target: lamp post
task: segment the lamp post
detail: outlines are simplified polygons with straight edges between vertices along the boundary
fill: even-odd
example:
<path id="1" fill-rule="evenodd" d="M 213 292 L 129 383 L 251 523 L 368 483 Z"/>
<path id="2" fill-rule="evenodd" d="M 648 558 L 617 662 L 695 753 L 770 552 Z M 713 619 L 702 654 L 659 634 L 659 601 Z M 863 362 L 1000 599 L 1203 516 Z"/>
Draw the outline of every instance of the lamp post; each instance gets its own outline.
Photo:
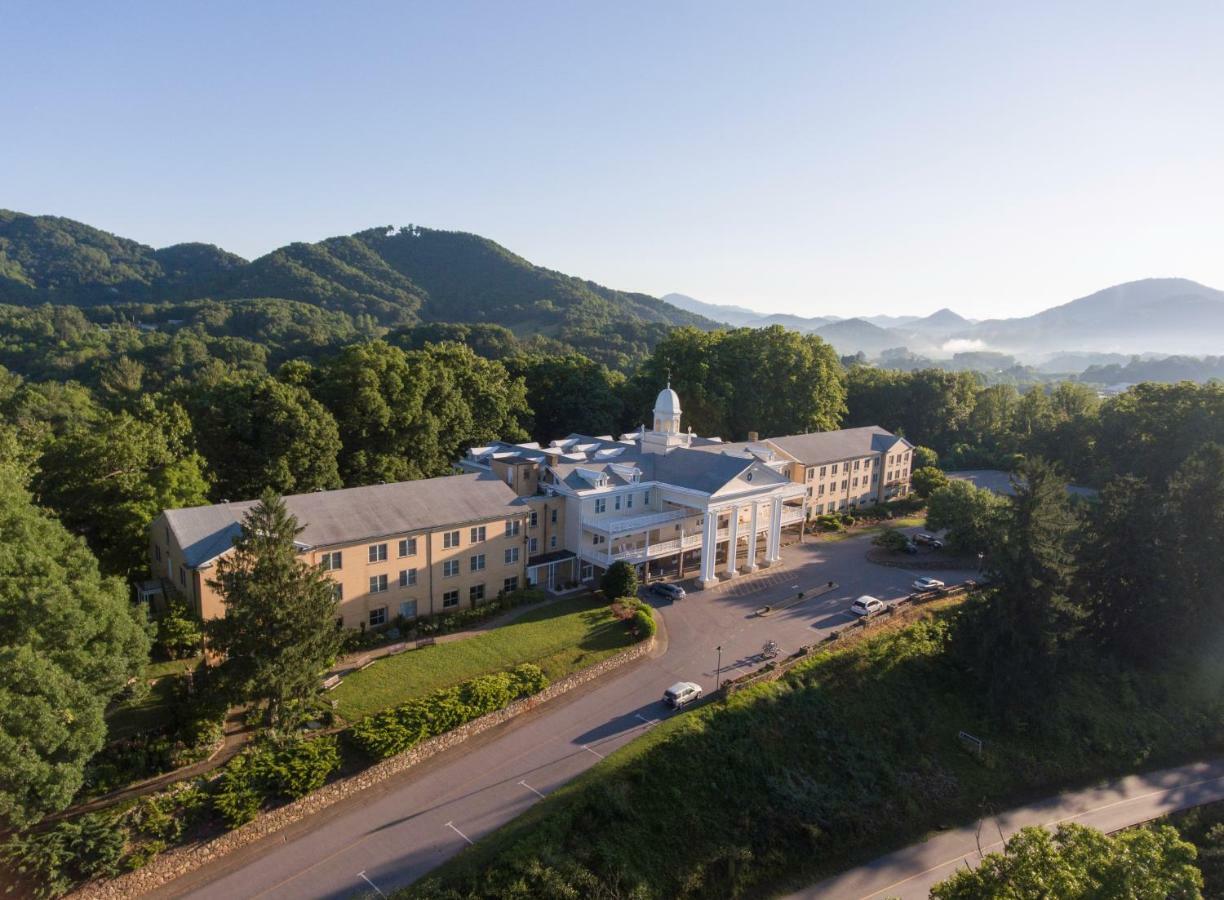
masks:
<path id="1" fill-rule="evenodd" d="M 716 649 L 718 653 L 718 660 L 716 670 L 716 691 L 720 688 L 721 680 L 720 682 L 721 674 L 721 645 L 718 645 Z"/>

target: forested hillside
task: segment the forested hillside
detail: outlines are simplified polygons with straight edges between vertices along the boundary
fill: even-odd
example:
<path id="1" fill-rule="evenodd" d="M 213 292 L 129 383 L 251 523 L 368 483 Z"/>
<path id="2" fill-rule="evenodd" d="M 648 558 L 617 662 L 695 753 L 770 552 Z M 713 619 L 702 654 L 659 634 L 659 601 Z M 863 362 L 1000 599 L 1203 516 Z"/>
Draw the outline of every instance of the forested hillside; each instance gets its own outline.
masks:
<path id="1" fill-rule="evenodd" d="M 621 292 L 534 265 L 482 236 L 408 226 L 375 228 L 314 243 L 292 243 L 251 262 L 207 244 L 184 244 L 157 250 L 68 219 L 0 211 L 0 303 L 27 305 L 46 303 L 88 307 L 205 299 L 277 298 L 302 302 L 356 317 L 368 315 L 384 326 L 411 325 L 424 320 L 505 324 L 520 333 L 578 337 L 619 325 L 641 335 L 643 327 L 689 324 L 712 327 L 714 323 L 647 295 Z"/>

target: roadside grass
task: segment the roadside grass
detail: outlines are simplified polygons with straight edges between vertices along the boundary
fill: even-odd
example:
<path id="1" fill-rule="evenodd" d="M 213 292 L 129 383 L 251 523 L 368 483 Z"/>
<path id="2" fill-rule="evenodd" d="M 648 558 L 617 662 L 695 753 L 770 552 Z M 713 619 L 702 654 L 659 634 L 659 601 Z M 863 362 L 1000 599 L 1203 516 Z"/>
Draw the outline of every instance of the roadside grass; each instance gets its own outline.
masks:
<path id="1" fill-rule="evenodd" d="M 435 690 L 481 675 L 529 662 L 540 666 L 551 682 L 594 664 L 634 643 L 625 623 L 616 618 L 607 604 L 585 595 L 551 603 L 530 612 L 510 623 L 477 635 L 380 659 L 370 667 L 349 675 L 331 694 L 337 702 L 337 714 L 350 723 Z"/>
<path id="2" fill-rule="evenodd" d="M 842 650 L 819 652 L 776 682 L 757 686 L 670 718 L 399 895 L 404 897 L 485 896 L 592 895 L 647 898 L 760 896 L 805 885 L 923 837 L 930 831 L 973 820 L 983 813 L 1095 779 L 1177 760 L 1224 744 L 1220 672 L 1189 665 L 1184 672 L 1144 678 L 1100 669 L 1072 674 L 1033 727 L 996 734 L 978 699 L 978 686 L 947 660 L 948 625 L 956 606 L 935 604 L 923 620 L 907 628 L 883 632 Z M 956 735 L 963 729 L 986 741 L 981 760 L 962 747 Z"/>

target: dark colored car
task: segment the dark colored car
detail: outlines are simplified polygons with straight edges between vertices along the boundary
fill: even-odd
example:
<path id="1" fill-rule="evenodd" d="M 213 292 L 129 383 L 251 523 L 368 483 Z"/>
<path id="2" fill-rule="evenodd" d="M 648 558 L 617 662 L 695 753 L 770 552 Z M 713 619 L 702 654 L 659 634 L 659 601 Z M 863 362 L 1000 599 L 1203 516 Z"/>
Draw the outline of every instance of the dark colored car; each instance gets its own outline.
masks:
<path id="1" fill-rule="evenodd" d="M 673 600 L 678 600 L 683 599 L 686 595 L 685 590 L 678 585 L 669 583 L 660 582 L 656 582 L 649 587 L 650 592 L 661 597 Z"/>
<path id="2" fill-rule="evenodd" d="M 943 541 L 933 535 L 925 533 L 918 533 L 913 539 L 915 543 L 935 549 L 942 549 L 944 545 Z"/>

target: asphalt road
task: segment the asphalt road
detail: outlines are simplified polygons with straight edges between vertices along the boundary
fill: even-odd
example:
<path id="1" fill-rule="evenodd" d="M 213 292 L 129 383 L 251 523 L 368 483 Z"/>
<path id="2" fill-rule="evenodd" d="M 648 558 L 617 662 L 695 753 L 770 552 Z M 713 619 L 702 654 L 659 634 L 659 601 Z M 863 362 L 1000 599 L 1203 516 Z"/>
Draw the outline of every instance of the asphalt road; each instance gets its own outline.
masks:
<path id="1" fill-rule="evenodd" d="M 418 879 L 472 842 L 495 830 L 670 714 L 659 701 L 664 690 L 678 680 L 692 680 L 711 690 L 718 677 L 733 677 L 764 663 L 757 655 L 766 640 L 777 640 L 784 655 L 853 620 L 846 610 L 854 598 L 866 592 L 888 602 L 908 595 L 910 582 L 920 574 L 941 578 L 951 584 L 965 579 L 964 572 L 912 571 L 869 564 L 862 558 L 870 542 L 861 538 L 832 543 L 805 543 L 784 548 L 781 563 L 659 607 L 668 637 L 667 651 L 630 665 L 604 680 L 589 684 L 380 785 L 165 886 L 153 896 L 227 900 L 234 898 L 343 898 L 376 890 L 387 894 Z M 840 588 L 767 617 L 755 617 L 755 609 L 793 597 L 798 589 L 812 589 L 833 580 Z M 720 644 L 722 673 L 717 673 Z"/>
<path id="2" fill-rule="evenodd" d="M 1063 822 L 1074 822 L 1111 832 L 1152 820 L 1178 810 L 1224 799 L 1224 760 L 1213 760 L 1141 775 L 1130 776 L 1089 789 L 1066 793 L 986 819 L 970 826 L 943 833 L 825 881 L 792 896 L 788 900 L 865 900 L 888 897 L 903 900 L 927 900 L 931 887 L 953 874 L 960 867 L 975 867 L 983 854 L 1000 851 L 1005 840 L 1025 826 L 1042 825 L 1052 829 Z"/>

